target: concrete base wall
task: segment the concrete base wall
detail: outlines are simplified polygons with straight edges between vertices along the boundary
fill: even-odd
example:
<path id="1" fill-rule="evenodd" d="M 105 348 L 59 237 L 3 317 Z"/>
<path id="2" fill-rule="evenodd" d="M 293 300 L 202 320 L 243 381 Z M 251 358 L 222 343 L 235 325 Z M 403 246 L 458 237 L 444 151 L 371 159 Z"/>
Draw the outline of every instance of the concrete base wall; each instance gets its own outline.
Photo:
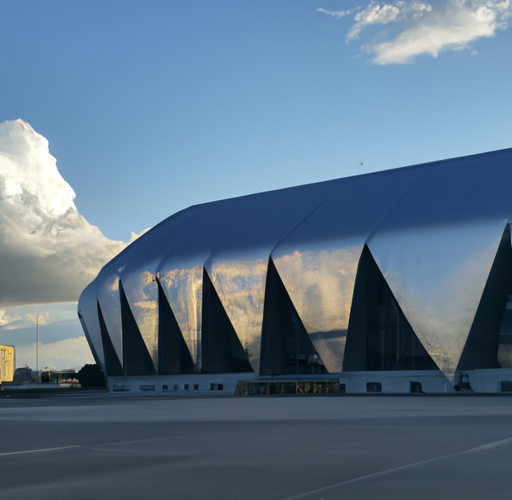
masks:
<path id="1" fill-rule="evenodd" d="M 205 395 L 230 396 L 234 395 L 235 389 L 239 380 L 251 380 L 257 378 L 256 374 L 240 373 L 233 374 L 211 374 L 189 375 L 176 375 L 113 377 L 108 377 L 108 388 L 109 392 L 123 394 L 129 393 L 144 394 L 155 394 L 175 396 L 189 396 Z"/>
<path id="2" fill-rule="evenodd" d="M 108 377 L 108 391 L 115 394 L 154 394 L 174 396 L 195 396 L 199 395 L 222 396 L 230 396 L 234 395 L 238 381 L 302 379 L 329 379 L 338 378 L 346 394 L 366 394 L 370 393 L 397 394 L 423 393 L 428 394 L 444 394 L 462 392 L 487 393 L 512 393 L 512 369 L 496 369 L 492 370 L 477 370 L 458 372 L 447 377 L 439 371 L 353 372 L 330 374 L 324 376 L 314 375 L 264 377 L 246 373 L 154 376 L 126 377 Z"/>

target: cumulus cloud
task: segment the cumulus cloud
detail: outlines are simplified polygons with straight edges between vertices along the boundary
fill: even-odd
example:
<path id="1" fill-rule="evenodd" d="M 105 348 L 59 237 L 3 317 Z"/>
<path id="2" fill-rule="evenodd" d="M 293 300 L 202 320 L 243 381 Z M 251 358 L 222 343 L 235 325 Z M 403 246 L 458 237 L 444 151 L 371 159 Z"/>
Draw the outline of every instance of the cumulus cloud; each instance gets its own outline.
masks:
<path id="1" fill-rule="evenodd" d="M 409 18 L 418 19 L 426 12 L 432 11 L 432 6 L 428 4 L 414 1 L 409 3 L 404 1 L 398 1 L 394 4 L 381 4 L 374 2 L 370 3 L 366 8 L 354 16 L 355 23 L 351 28 L 347 36 L 347 40 L 358 38 L 359 34 L 363 28 L 372 25 L 385 24 L 403 21 Z"/>
<path id="2" fill-rule="evenodd" d="M 366 8 L 346 13 L 353 14 L 353 23 L 347 34 L 347 42 L 360 38 L 361 32 L 373 26 L 374 30 L 372 42 L 368 42 L 363 45 L 363 50 L 374 55 L 374 62 L 381 65 L 410 63 L 419 55 L 426 54 L 437 57 L 440 52 L 448 50 L 460 50 L 470 48 L 472 43 L 481 38 L 489 38 L 495 36 L 496 32 L 507 28 L 509 20 L 512 16 L 512 0 L 446 0 L 434 3 L 421 2 L 416 0 L 410 1 L 398 0 L 390 3 L 373 1 Z M 333 15 L 333 13 L 319 9 L 322 12 Z"/>
<path id="3" fill-rule="evenodd" d="M 102 266 L 126 246 L 125 242 L 108 240 L 98 228 L 90 224 L 78 212 L 74 202 L 75 193 L 58 171 L 55 158 L 50 155 L 48 141 L 32 129 L 30 125 L 19 119 L 0 123 L 0 306 L 7 306 L 40 303 L 67 302 L 76 301 L 84 287 L 93 280 Z M 9 310 L 5 310 L 0 316 L 0 324 L 11 323 L 14 318 L 9 317 Z"/>

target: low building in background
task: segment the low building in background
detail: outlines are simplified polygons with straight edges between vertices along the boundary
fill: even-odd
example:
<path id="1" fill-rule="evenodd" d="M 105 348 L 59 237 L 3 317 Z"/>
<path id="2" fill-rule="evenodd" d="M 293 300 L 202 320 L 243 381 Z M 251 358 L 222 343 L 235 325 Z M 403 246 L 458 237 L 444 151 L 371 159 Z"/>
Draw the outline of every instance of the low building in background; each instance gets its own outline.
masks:
<path id="1" fill-rule="evenodd" d="M 16 368 L 14 375 L 12 384 L 13 386 L 28 385 L 37 384 L 37 373 L 34 373 L 30 367 L 26 366 L 24 367 Z"/>
<path id="2" fill-rule="evenodd" d="M 347 392 L 453 392 L 457 390 L 496 392 L 512 390 L 512 255 L 510 226 L 512 218 L 512 149 L 312 184 L 193 206 L 166 219 L 129 246 L 103 268 L 96 279 L 83 291 L 79 304 L 79 317 L 96 361 L 107 374 L 109 390 L 155 392 L 232 391 L 241 380 L 240 393 L 304 392 L 304 387 L 334 387 Z"/>
<path id="3" fill-rule="evenodd" d="M 62 370 L 52 370 L 44 369 L 39 372 L 38 379 L 39 384 L 54 384 L 62 386 L 73 386 L 80 387 L 79 379 L 78 381 L 77 377 L 77 373 L 74 369 Z"/>

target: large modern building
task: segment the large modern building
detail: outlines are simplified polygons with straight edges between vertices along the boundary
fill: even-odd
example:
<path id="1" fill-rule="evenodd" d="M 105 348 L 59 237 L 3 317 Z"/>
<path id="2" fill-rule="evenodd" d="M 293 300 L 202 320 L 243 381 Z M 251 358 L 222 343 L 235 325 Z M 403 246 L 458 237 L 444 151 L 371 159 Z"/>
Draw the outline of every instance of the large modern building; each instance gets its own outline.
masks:
<path id="1" fill-rule="evenodd" d="M 238 381 L 337 380 L 347 392 L 449 392 L 461 389 L 488 392 L 512 391 L 512 255 L 510 226 L 512 218 L 512 149 L 498 151 L 257 194 L 190 207 L 166 219 L 128 247 L 104 267 L 80 297 L 79 316 L 96 361 L 104 368 L 111 390 L 198 391 L 221 388 L 232 390 Z"/>

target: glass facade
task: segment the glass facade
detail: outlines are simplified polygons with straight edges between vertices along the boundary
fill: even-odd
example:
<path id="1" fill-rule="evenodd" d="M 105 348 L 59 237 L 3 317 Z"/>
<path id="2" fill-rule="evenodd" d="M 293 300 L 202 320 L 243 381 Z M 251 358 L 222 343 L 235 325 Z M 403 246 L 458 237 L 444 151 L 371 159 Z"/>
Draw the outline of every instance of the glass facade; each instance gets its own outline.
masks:
<path id="1" fill-rule="evenodd" d="M 510 229 L 512 210 L 508 188 L 512 179 L 512 150 L 506 150 L 259 194 L 191 207 L 163 221 L 107 264 L 79 300 L 79 315 L 94 356 L 110 376 L 125 375 L 227 373 L 254 373 L 264 376 L 324 375 L 328 373 L 376 371 L 438 370 L 451 379 L 458 370 L 512 368 L 512 251 Z"/>
<path id="2" fill-rule="evenodd" d="M 268 251 L 266 257 L 264 251 L 252 251 L 249 255 L 227 256 L 214 255 L 208 262 L 206 267 L 213 286 L 236 334 L 244 350 L 247 354 L 250 365 L 255 372 L 259 372 L 261 344 L 261 334 L 267 267 Z"/>
<path id="3" fill-rule="evenodd" d="M 496 220 L 481 220 L 470 223 L 420 227 L 410 227 L 399 232 L 395 229 L 382 228 L 367 242 L 370 250 L 393 294 L 414 331 L 440 369 L 448 375 L 456 371 L 476 314 L 490 270 L 497 253 L 499 244 L 507 223 L 502 217 Z"/>
<path id="4" fill-rule="evenodd" d="M 438 370 L 437 366 L 416 335 L 403 313 L 390 288 L 377 265 L 369 249 L 365 246 L 358 268 L 357 280 L 355 286 L 347 338 L 346 353 L 343 367 L 343 371 L 379 371 L 402 370 Z"/>
<path id="5" fill-rule="evenodd" d="M 313 248 L 294 246 L 290 253 L 284 254 L 281 247 L 280 256 L 276 258 L 277 251 L 273 253 L 276 267 L 293 304 L 316 351 L 329 371 L 334 372 L 341 372 L 353 293 L 358 263 L 363 246 L 362 241 L 331 241 Z"/>
<path id="6" fill-rule="evenodd" d="M 158 369 L 158 289 L 155 274 L 143 267 L 131 273 L 122 273 L 121 280 L 127 303 L 127 307 L 129 307 L 146 348 L 151 358 L 153 365 Z"/>
<path id="7" fill-rule="evenodd" d="M 182 334 L 185 343 L 188 349 L 194 365 L 194 373 L 201 373 L 201 351 L 202 305 L 203 271 L 202 266 L 187 267 L 170 269 L 164 266 L 159 273 L 159 278 L 162 288 Z"/>

